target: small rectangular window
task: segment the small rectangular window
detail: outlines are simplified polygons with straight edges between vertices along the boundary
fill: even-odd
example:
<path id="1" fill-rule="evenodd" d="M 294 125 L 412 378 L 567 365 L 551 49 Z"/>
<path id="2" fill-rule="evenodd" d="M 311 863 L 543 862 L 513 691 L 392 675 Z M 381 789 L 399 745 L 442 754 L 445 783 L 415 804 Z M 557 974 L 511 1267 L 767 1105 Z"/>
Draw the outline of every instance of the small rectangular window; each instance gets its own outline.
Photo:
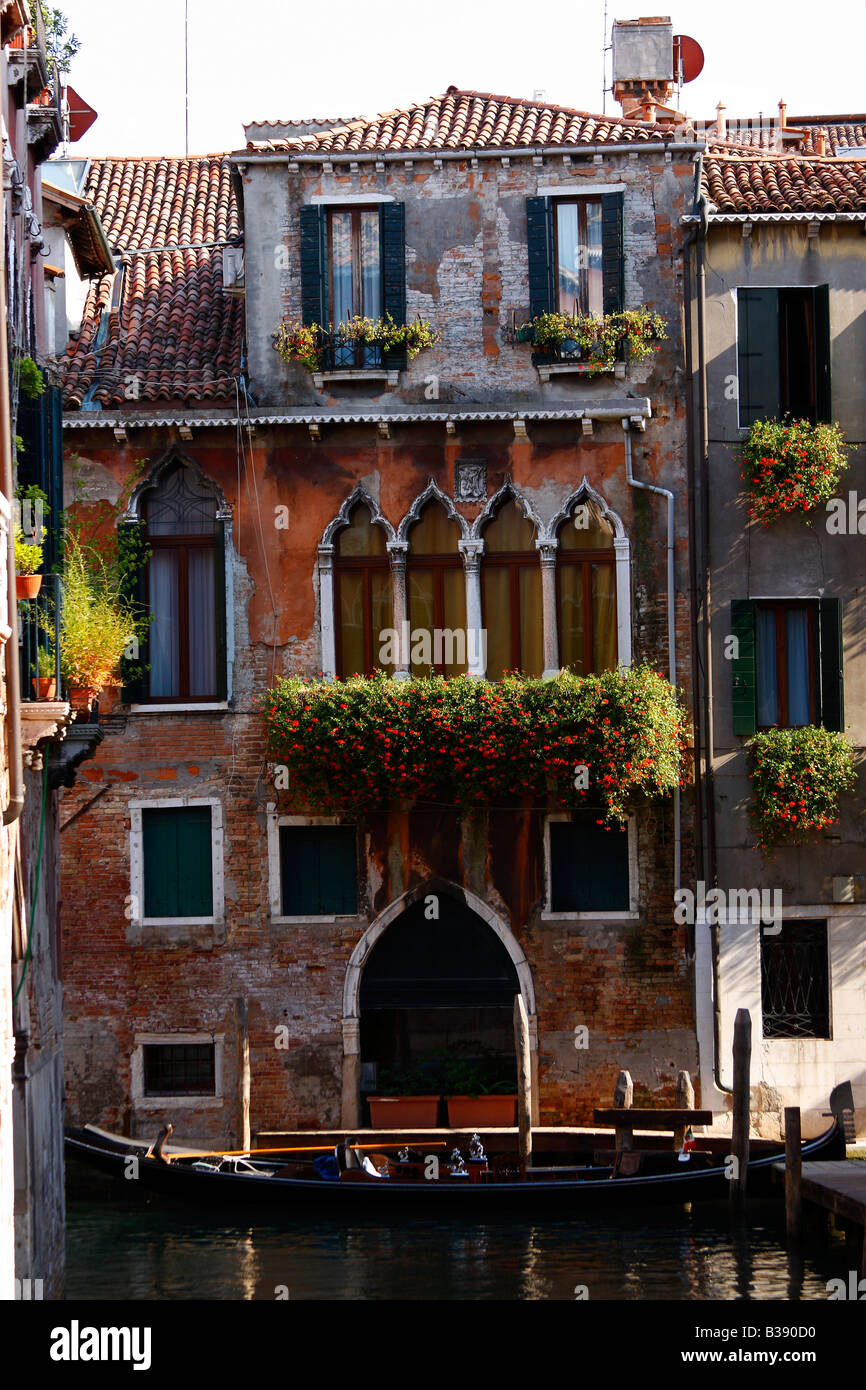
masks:
<path id="1" fill-rule="evenodd" d="M 827 923 L 823 921 L 787 921 L 782 924 L 781 932 L 773 935 L 761 933 L 762 998 L 763 1036 L 767 1038 L 830 1038 L 830 1003 Z"/>
<path id="2" fill-rule="evenodd" d="M 215 1043 L 199 1044 L 152 1044 L 143 1046 L 144 1078 L 144 1096 L 212 1096 L 216 1094 L 215 1075 Z"/>
<path id="3" fill-rule="evenodd" d="M 597 823 L 601 813 L 596 811 L 576 812 L 570 821 L 550 821 L 549 826 L 550 880 L 550 910 L 554 912 L 627 911 L 631 908 L 628 828 L 607 828 Z"/>
<path id="4" fill-rule="evenodd" d="M 142 834 L 144 918 L 210 918 L 214 912 L 213 889 L 212 813 L 210 805 L 165 808 L 143 809 L 141 814 Z"/>
<path id="5" fill-rule="evenodd" d="M 283 916 L 300 917 L 355 915 L 358 909 L 357 856 L 356 829 L 352 826 L 290 826 L 280 826 L 281 911 Z"/>
<path id="6" fill-rule="evenodd" d="M 573 200 L 557 200 L 555 206 L 556 281 L 557 307 L 559 312 L 571 315 L 588 314 L 603 315 L 602 236 L 602 198 L 582 198 Z"/>
<path id="7" fill-rule="evenodd" d="M 740 427 L 749 428 L 756 420 L 790 416 L 816 422 L 830 419 L 830 347 L 828 286 L 797 288 L 739 288 L 738 293 L 738 368 Z"/>
<path id="8" fill-rule="evenodd" d="M 815 603 L 773 602 L 756 604 L 757 724 L 761 729 L 773 727 L 787 728 L 802 727 L 816 722 L 817 673 L 816 652 L 816 607 Z"/>

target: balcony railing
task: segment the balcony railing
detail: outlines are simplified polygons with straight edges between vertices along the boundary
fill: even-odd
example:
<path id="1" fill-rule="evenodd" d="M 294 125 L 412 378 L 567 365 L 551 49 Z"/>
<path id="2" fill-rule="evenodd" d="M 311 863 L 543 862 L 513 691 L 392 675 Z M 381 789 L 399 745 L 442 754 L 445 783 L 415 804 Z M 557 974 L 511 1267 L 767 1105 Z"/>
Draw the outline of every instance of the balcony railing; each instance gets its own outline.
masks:
<path id="1" fill-rule="evenodd" d="M 44 699 L 59 700 L 63 698 L 60 668 L 60 651 L 59 636 L 62 607 L 62 587 L 60 575 L 48 574 L 43 576 L 42 586 L 37 598 L 18 601 L 18 622 L 20 653 L 21 700 L 26 701 Z M 52 675 L 39 677 L 39 652 L 53 654 Z M 54 692 L 43 686 L 44 693 L 40 694 L 39 680 L 54 681 Z"/>
<path id="2" fill-rule="evenodd" d="M 372 343 L 361 340 L 350 340 L 337 332 L 320 329 L 318 333 L 318 344 L 320 352 L 320 371 L 382 369 L 384 365 L 384 351 L 381 343 Z"/>

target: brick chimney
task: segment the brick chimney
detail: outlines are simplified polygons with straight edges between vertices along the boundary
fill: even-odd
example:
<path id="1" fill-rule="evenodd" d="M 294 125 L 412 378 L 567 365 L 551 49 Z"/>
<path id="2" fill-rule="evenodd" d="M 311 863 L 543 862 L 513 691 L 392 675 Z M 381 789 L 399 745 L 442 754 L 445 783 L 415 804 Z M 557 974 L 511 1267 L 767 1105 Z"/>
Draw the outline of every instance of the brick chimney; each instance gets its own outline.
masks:
<path id="1" fill-rule="evenodd" d="M 612 33 L 613 57 L 613 96 L 622 105 L 624 115 L 656 121 L 656 107 L 666 107 L 674 92 L 673 53 L 673 27 L 670 17 L 661 16 L 614 22 Z"/>
<path id="2" fill-rule="evenodd" d="M 723 102 L 719 101 L 716 110 L 716 135 L 720 140 L 724 140 L 727 135 L 727 125 L 724 113 L 726 108 Z"/>

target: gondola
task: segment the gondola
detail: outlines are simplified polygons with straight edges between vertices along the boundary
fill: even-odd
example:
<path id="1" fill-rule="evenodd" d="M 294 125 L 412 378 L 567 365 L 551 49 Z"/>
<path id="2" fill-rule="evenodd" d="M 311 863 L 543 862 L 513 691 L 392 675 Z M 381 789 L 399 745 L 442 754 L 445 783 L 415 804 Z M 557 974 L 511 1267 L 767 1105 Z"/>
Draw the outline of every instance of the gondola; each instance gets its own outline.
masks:
<path id="1" fill-rule="evenodd" d="M 339 1212 L 390 1209 L 445 1210 L 481 1217 L 482 1213 L 509 1210 L 526 1216 L 541 1212 L 565 1213 L 599 1206 L 645 1206 L 725 1199 L 729 1194 L 728 1165 L 720 1152 L 654 1153 L 645 1155 L 647 1170 L 629 1174 L 614 1164 L 531 1168 L 522 1176 L 514 1159 L 496 1162 L 468 1154 L 431 1163 L 423 1142 L 390 1155 L 386 1164 L 351 1142 L 337 1146 L 334 1155 L 301 1162 L 288 1152 L 258 1157 L 255 1150 L 243 1155 L 214 1153 L 205 1155 L 168 1154 L 159 1143 L 151 1146 L 87 1126 L 66 1130 L 67 1153 L 93 1168 L 122 1179 L 128 1196 L 141 1191 L 173 1197 L 191 1205 L 215 1202 L 225 1208 L 265 1207 Z M 803 1162 L 846 1157 L 842 1109 L 836 1108 L 830 1128 L 802 1145 Z M 772 1145 L 757 1152 L 748 1165 L 748 1195 L 769 1195 L 773 1164 L 785 1156 L 783 1145 Z"/>

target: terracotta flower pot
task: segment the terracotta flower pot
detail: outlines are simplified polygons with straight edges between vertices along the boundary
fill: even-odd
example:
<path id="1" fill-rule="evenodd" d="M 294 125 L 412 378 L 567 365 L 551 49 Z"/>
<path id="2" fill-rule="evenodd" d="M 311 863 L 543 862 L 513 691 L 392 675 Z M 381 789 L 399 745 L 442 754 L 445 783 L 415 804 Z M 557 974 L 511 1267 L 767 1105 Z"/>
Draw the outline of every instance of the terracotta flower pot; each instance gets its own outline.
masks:
<path id="1" fill-rule="evenodd" d="M 40 573 L 32 575 L 16 575 L 16 595 L 17 599 L 31 600 L 36 598 L 40 591 L 43 577 Z"/>
<path id="2" fill-rule="evenodd" d="M 403 1096 L 399 1097 L 369 1097 L 372 1127 L 385 1129 L 398 1128 L 433 1128 L 437 1127 L 439 1096 Z"/>
<path id="3" fill-rule="evenodd" d="M 68 691 L 69 703 L 76 712 L 79 720 L 89 715 L 95 698 L 98 692 L 89 687 L 82 687 L 70 685 Z"/>
<path id="4" fill-rule="evenodd" d="M 484 1095 L 475 1097 L 469 1096 L 447 1097 L 449 1128 L 478 1128 L 511 1127 L 516 1124 L 517 1095 Z"/>
<path id="5" fill-rule="evenodd" d="M 37 678 L 33 678 L 32 683 L 38 700 L 54 700 L 56 697 L 56 678 L 52 677 L 41 677 Z"/>

